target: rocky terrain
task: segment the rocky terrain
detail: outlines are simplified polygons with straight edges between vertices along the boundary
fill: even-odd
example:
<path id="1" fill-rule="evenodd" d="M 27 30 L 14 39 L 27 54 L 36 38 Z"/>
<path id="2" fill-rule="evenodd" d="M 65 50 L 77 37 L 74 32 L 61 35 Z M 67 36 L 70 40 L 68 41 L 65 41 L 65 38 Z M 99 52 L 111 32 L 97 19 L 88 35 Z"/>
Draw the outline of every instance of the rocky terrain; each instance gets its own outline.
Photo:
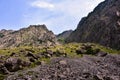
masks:
<path id="1" fill-rule="evenodd" d="M 89 42 L 98 43 L 103 45 L 109 47 L 117 49 L 120 49 L 120 0 L 105 0 L 105 1 L 99 4 L 93 11 L 94 12 L 88 13 L 90 14 L 86 17 L 82 18 L 82 20 L 80 21 L 76 30 L 72 32 L 72 33 L 67 40 L 67 42 Z"/>
<path id="2" fill-rule="evenodd" d="M 4 79 L 7 80 L 120 80 L 120 55 L 108 55 L 104 57 L 97 57 L 85 55 L 84 56 L 83 58 L 79 58 L 75 59 L 67 58 L 64 57 L 52 59 L 50 64 L 44 64 L 32 69 L 19 72 L 9 75 Z"/>
<path id="3" fill-rule="evenodd" d="M 5 48 L 10 47 L 8 48 L 12 47 L 27 46 L 34 46 L 47 45 L 45 46 L 55 45 L 57 42 L 56 38 L 52 31 L 49 31 L 46 27 L 45 25 L 31 25 L 27 28 L 23 28 L 17 31 L 7 30 L 1 30 L 0 33 L 0 48 Z"/>
<path id="4" fill-rule="evenodd" d="M 75 43 L 70 43 L 72 44 L 57 45 L 59 46 L 49 47 L 48 48 L 44 47 L 40 48 L 36 47 L 21 47 L 17 48 L 0 50 L 0 80 L 119 80 L 120 78 L 120 54 L 119 56 L 120 51 L 115 50 L 101 46 L 96 44 L 86 43 L 79 43 L 81 44 Z"/>

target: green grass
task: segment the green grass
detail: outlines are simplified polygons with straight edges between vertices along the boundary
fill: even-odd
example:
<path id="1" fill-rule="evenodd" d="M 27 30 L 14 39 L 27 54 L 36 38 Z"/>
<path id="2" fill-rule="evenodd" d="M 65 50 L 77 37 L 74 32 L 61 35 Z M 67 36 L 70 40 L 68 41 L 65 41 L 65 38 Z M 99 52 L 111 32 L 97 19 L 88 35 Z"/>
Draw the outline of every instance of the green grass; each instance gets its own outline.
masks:
<path id="1" fill-rule="evenodd" d="M 68 43 L 70 44 L 57 45 L 53 47 L 53 46 L 48 48 L 48 50 L 52 50 L 53 52 L 58 51 L 60 51 L 62 53 L 67 53 L 67 55 L 71 57 L 74 56 L 72 57 L 76 56 L 75 53 L 76 50 L 81 48 L 83 44 L 89 44 L 94 45 L 93 48 L 97 48 L 102 49 L 100 50 L 108 53 L 117 54 L 119 54 L 120 52 L 120 50 L 117 50 L 102 46 L 98 44 L 90 43 Z M 22 46 L 20 47 L 12 48 L 0 49 L 0 55 L 9 55 L 13 52 L 16 53 L 20 53 L 21 50 L 28 51 L 35 51 L 32 53 L 36 54 L 41 53 L 46 51 L 47 50 L 43 47 L 36 47 L 26 46 Z"/>
<path id="2" fill-rule="evenodd" d="M 52 50 L 53 52 L 58 51 L 60 51 L 62 53 L 67 53 L 67 55 L 71 56 L 71 57 L 76 55 L 74 54 L 76 50 L 81 48 L 83 44 L 89 44 L 94 45 L 93 48 L 98 48 L 105 52 L 111 53 L 114 54 L 119 54 L 120 52 L 120 50 L 117 50 L 102 46 L 98 44 L 90 43 L 68 43 L 70 44 L 57 45 L 53 47 L 53 46 L 48 48 L 48 50 Z M 26 46 L 22 46 L 20 47 L 12 48 L 0 49 L 0 55 L 9 55 L 13 52 L 16 53 L 20 53 L 21 50 L 28 51 L 33 51 L 34 55 L 35 54 L 41 53 L 46 51 L 47 50 L 43 47 L 36 47 Z"/>
<path id="3" fill-rule="evenodd" d="M 120 50 L 117 50 L 107 47 L 97 44 L 93 44 L 96 45 L 95 48 L 98 48 L 105 52 L 113 54 L 120 54 Z"/>
<path id="4" fill-rule="evenodd" d="M 4 80 L 5 76 L 6 75 L 0 74 L 0 80 Z"/>

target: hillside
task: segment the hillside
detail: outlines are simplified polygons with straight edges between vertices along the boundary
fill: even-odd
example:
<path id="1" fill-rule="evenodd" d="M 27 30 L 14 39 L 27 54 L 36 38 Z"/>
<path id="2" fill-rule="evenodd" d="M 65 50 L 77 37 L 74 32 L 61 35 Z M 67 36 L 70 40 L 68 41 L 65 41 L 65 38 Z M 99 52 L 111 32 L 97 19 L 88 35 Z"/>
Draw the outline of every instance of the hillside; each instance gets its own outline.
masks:
<path id="1" fill-rule="evenodd" d="M 66 31 L 65 31 L 57 35 L 57 38 L 60 39 L 67 39 L 65 38 L 69 37 L 73 30 L 68 30 Z"/>
<path id="2" fill-rule="evenodd" d="M 79 23 L 76 30 L 72 32 L 72 33 L 67 40 L 67 42 L 87 42 L 98 43 L 103 45 L 109 47 L 117 49 L 120 49 L 120 0 L 105 0 L 105 1 L 99 4 L 93 11 L 94 12 L 88 13 L 90 14 L 86 17 L 82 18 L 82 19 Z"/>
<path id="3" fill-rule="evenodd" d="M 56 38 L 52 31 L 49 31 L 46 27 L 45 25 L 31 25 L 27 28 L 23 28 L 17 31 L 7 30 L 1 30 L 0 33 L 0 37 L 1 35 L 0 40 L 0 48 L 16 47 L 23 46 L 36 46 L 45 45 L 43 46 L 47 45 L 45 46 L 55 45 L 57 43 Z"/>

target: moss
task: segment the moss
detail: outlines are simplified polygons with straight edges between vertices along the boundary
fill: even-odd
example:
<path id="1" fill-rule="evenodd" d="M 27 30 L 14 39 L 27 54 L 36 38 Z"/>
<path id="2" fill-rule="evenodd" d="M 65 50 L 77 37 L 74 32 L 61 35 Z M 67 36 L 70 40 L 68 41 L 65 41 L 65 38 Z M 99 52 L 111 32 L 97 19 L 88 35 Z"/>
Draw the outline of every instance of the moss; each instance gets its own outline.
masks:
<path id="1" fill-rule="evenodd" d="M 50 58 L 41 58 L 40 61 L 43 61 L 48 64 L 50 63 Z"/>
<path id="2" fill-rule="evenodd" d="M 32 64 L 28 67 L 31 68 L 36 67 L 36 64 L 34 63 L 30 63 Z"/>
<path id="3" fill-rule="evenodd" d="M 6 75 L 0 74 L 0 80 L 4 80 L 5 76 Z"/>

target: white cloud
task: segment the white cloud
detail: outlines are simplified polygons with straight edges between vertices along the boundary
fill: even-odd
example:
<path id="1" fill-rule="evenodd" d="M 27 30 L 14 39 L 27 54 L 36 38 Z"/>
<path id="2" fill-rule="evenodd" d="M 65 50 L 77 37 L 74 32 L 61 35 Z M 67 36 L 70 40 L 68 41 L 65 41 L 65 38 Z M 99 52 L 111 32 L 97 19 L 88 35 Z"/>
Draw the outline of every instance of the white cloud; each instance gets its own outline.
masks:
<path id="1" fill-rule="evenodd" d="M 42 1 L 35 1 L 31 3 L 32 8 L 33 7 L 40 8 L 48 9 L 50 10 L 54 9 L 55 6 L 52 4 L 48 2 Z"/>
<path id="2" fill-rule="evenodd" d="M 56 8 L 56 10 L 60 11 L 58 12 L 63 12 L 65 14 L 70 15 L 74 17 L 82 17 L 87 16 L 87 14 L 93 10 L 98 4 L 99 3 L 102 1 L 105 1 L 103 0 L 73 0 L 75 1 L 71 0 L 66 0 L 62 1 L 58 3 L 55 4 Z"/>
<path id="3" fill-rule="evenodd" d="M 25 17 L 23 21 L 26 23 L 31 24 L 46 24 L 48 28 L 49 29 L 53 31 L 53 32 L 58 34 L 59 33 L 65 30 L 74 29 L 78 26 L 77 25 L 82 17 L 87 16 L 87 14 L 93 10 L 100 2 L 105 1 L 103 0 L 63 0 L 59 1 L 55 0 L 57 1 L 49 0 L 39 0 L 35 1 L 33 0 L 33 2 L 31 4 L 32 7 L 30 8 L 35 7 L 39 8 L 38 9 L 34 11 L 31 11 L 30 13 L 31 8 L 27 13 L 29 13 L 24 16 Z M 44 11 L 45 10 L 40 10 L 42 9 L 41 8 L 46 10 Z M 50 11 L 51 9 L 52 11 L 52 12 Z"/>

